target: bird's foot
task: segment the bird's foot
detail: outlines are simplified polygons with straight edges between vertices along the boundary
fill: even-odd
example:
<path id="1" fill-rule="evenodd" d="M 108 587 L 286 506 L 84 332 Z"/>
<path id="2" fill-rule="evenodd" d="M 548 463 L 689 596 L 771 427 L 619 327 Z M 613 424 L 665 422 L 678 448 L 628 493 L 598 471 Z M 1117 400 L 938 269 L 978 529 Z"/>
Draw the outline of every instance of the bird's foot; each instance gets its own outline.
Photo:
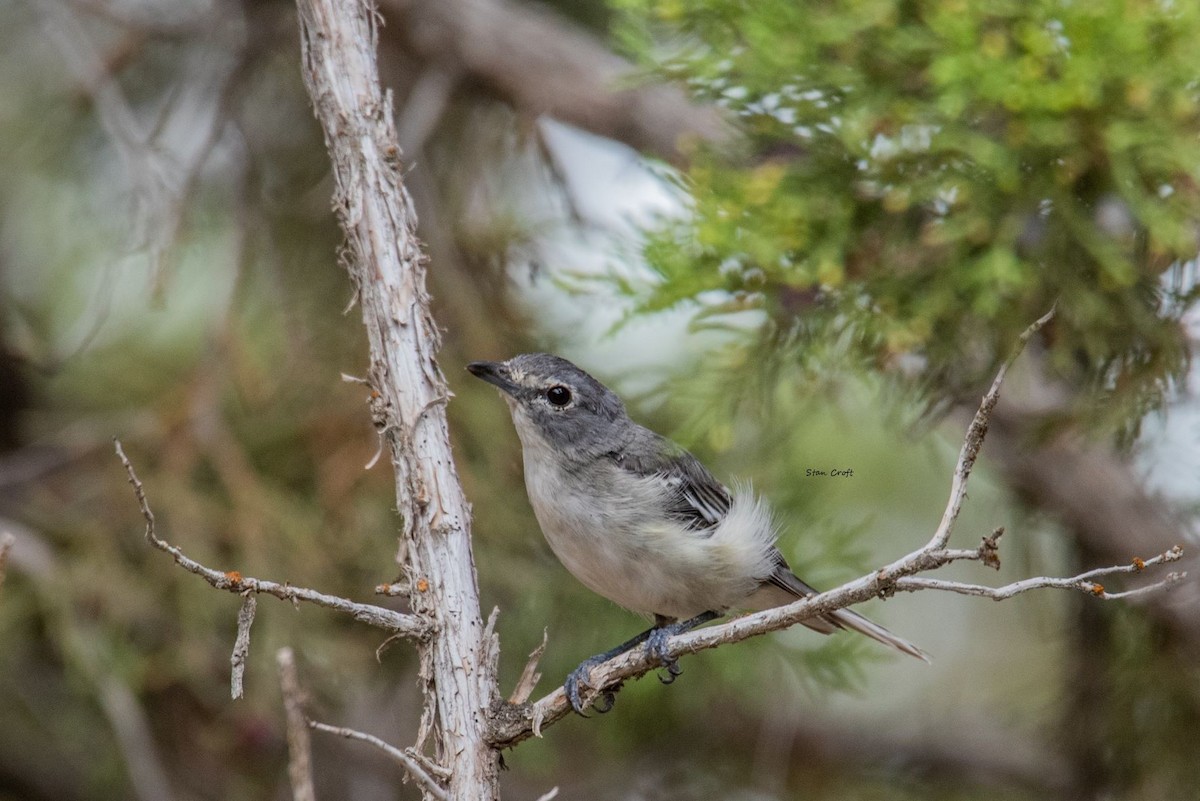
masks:
<path id="1" fill-rule="evenodd" d="M 658 627 L 649 633 L 646 643 L 647 652 L 667 670 L 666 675 L 659 674 L 660 681 L 664 684 L 672 684 L 682 671 L 677 660 L 668 653 L 667 644 L 671 636 L 675 633 L 670 626 Z"/>
<path id="2" fill-rule="evenodd" d="M 592 657 L 584 661 L 568 675 L 564 682 L 564 691 L 573 710 L 582 717 L 589 717 L 586 713 L 588 705 L 583 702 L 581 688 L 594 690 L 601 689 L 594 686 L 590 680 L 590 672 L 592 668 L 606 661 L 608 655 L 604 654 Z M 602 714 L 611 710 L 615 703 L 615 693 L 610 690 L 602 692 L 597 698 L 592 701 L 592 707 Z"/>

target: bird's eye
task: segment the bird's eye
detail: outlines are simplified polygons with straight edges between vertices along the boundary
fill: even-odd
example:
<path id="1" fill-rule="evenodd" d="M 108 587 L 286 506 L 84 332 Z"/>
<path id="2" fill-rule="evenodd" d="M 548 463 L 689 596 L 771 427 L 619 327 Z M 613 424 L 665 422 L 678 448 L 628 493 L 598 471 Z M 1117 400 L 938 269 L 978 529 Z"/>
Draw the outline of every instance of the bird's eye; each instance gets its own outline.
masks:
<path id="1" fill-rule="evenodd" d="M 571 400 L 571 391 L 564 386 L 560 385 L 555 385 L 546 390 L 546 397 L 550 404 L 559 407 L 565 407 Z"/>

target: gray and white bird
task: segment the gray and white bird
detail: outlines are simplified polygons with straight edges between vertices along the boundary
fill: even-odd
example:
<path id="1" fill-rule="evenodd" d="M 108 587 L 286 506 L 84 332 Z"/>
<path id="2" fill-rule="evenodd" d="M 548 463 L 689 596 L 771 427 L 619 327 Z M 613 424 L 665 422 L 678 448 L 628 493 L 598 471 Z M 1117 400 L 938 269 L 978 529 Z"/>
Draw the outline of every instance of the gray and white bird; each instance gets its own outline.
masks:
<path id="1" fill-rule="evenodd" d="M 473 362 L 468 371 L 502 390 L 523 449 L 524 475 L 529 500 L 549 546 L 565 567 L 588 588 L 626 609 L 655 618 L 655 626 L 614 649 L 584 661 L 563 683 L 573 709 L 583 715 L 580 686 L 593 687 L 589 680 L 590 668 L 643 643 L 668 671 L 667 684 L 680 672 L 665 650 L 668 638 L 734 610 L 759 610 L 783 605 L 818 592 L 795 575 L 775 545 L 777 531 L 768 506 L 745 485 L 731 492 L 688 451 L 630 419 L 619 396 L 571 362 L 548 353 L 521 354 L 503 362 Z M 843 609 L 801 622 L 824 635 L 849 628 L 907 654 L 928 661 L 921 649 L 852 611 Z"/>

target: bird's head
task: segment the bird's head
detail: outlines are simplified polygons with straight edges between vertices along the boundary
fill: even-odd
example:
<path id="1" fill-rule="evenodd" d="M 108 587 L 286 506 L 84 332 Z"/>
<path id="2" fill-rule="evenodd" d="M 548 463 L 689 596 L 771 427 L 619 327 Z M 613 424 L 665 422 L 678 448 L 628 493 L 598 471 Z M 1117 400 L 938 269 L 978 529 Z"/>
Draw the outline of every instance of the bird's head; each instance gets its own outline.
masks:
<path id="1" fill-rule="evenodd" d="M 466 367 L 472 374 L 498 387 L 508 403 L 516 429 L 524 447 L 540 444 L 570 452 L 599 452 L 615 442 L 628 420 L 623 403 L 617 395 L 586 372 L 564 358 L 544 353 L 521 354 L 502 362 L 473 362 Z"/>

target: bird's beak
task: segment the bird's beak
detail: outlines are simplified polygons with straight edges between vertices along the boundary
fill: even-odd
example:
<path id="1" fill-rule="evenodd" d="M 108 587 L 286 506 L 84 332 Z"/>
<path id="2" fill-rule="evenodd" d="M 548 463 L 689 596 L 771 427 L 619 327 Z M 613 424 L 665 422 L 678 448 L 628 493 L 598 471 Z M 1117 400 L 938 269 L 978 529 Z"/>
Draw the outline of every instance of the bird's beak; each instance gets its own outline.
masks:
<path id="1" fill-rule="evenodd" d="M 515 394 L 519 388 L 509 377 L 509 369 L 504 363 L 480 361 L 467 364 L 468 371 L 479 378 L 494 385 L 507 394 L 511 396 Z"/>

